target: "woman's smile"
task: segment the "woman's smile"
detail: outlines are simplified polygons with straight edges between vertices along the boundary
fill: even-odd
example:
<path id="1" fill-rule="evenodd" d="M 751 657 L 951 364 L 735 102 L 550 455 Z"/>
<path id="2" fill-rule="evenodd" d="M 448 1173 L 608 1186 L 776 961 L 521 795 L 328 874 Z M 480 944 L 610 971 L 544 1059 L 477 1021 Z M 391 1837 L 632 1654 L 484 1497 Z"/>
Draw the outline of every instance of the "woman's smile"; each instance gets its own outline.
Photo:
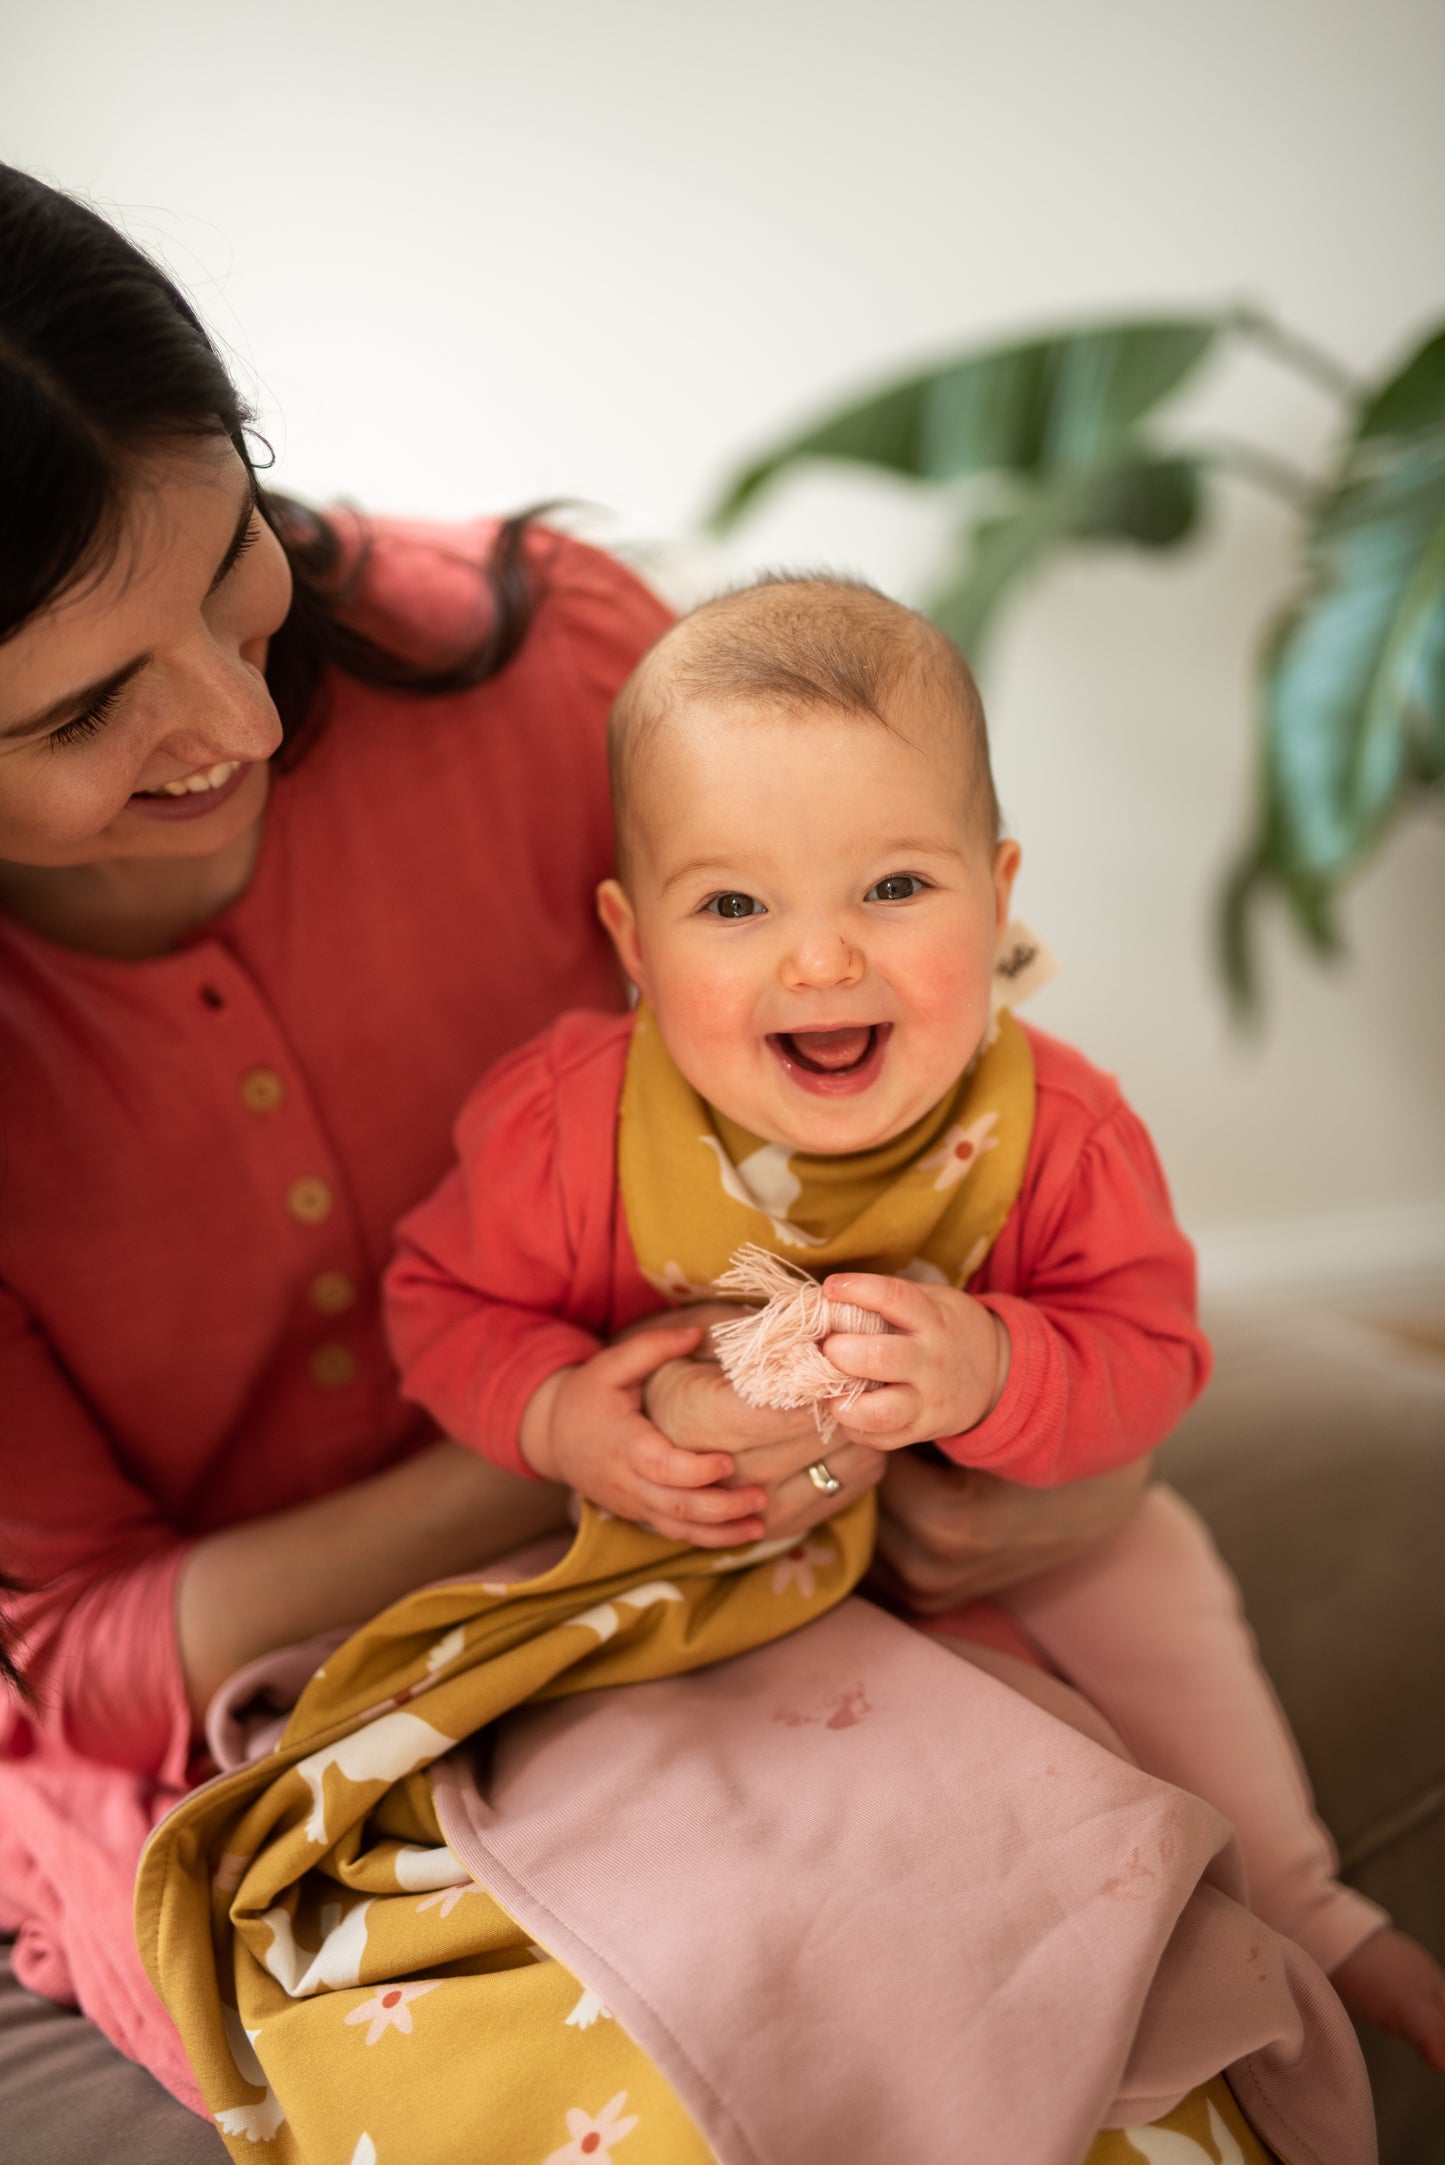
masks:
<path id="1" fill-rule="evenodd" d="M 161 785 L 155 791 L 137 791 L 127 799 L 125 810 L 146 818 L 191 819 L 202 817 L 230 801 L 244 784 L 253 762 L 226 760 Z"/>

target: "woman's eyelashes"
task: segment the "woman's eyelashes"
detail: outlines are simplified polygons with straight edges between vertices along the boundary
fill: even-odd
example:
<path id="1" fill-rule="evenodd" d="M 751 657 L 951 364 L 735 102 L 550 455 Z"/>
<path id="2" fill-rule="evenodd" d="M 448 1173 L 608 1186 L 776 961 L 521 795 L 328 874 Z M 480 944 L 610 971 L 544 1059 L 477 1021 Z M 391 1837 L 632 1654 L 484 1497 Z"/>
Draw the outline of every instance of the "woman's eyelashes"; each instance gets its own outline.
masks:
<path id="1" fill-rule="evenodd" d="M 45 741 L 48 748 L 62 748 L 94 736 L 105 724 L 117 704 L 122 687 L 117 684 L 106 691 L 84 712 L 48 734 Z M 259 523 L 254 511 L 250 522 L 228 551 L 212 582 L 207 598 L 221 586 L 258 539 Z"/>
<path id="2" fill-rule="evenodd" d="M 83 713 L 50 732 L 45 741 L 50 748 L 59 748 L 85 739 L 97 734 L 111 714 L 120 697 L 120 686 L 107 690 Z"/>

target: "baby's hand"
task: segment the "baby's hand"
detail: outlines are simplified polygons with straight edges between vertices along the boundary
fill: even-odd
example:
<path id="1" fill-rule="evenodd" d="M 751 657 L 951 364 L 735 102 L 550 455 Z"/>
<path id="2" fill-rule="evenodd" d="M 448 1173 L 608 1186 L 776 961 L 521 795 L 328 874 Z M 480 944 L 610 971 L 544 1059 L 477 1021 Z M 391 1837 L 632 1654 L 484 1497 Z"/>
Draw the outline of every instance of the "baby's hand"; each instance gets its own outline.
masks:
<path id="1" fill-rule="evenodd" d="M 642 1332 L 546 1379 L 525 1407 L 520 1436 L 522 1454 L 536 1473 L 574 1488 L 587 1499 L 622 1518 L 642 1523 L 673 1540 L 706 1547 L 727 1547 L 762 1537 L 767 1492 L 759 1488 L 725 1489 L 717 1485 L 733 1473 L 733 1460 L 726 1452 L 694 1453 L 673 1446 L 640 1410 L 644 1383 L 664 1363 L 694 1351 L 702 1334 L 699 1327 L 686 1325 Z"/>
<path id="2" fill-rule="evenodd" d="M 869 1274 L 836 1274 L 824 1281 L 823 1291 L 830 1301 L 858 1306 L 881 1316 L 892 1328 L 880 1335 L 831 1334 L 822 1343 L 822 1352 L 842 1372 L 880 1385 L 845 1409 L 839 1400 L 829 1402 L 829 1412 L 847 1432 L 877 1449 L 892 1450 L 925 1440 L 957 1435 L 977 1425 L 998 1401 L 1009 1366 L 1009 1334 L 993 1313 L 969 1295 L 949 1287 Z"/>

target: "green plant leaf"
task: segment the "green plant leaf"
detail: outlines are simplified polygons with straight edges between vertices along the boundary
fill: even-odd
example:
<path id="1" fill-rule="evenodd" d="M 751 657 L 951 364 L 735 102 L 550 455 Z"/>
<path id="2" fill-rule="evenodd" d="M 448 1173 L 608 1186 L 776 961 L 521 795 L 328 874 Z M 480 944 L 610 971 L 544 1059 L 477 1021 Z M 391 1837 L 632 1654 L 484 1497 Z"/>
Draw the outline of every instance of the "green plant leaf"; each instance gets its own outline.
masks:
<path id="1" fill-rule="evenodd" d="M 1194 530 L 1201 502 L 1198 470 L 1187 460 L 1137 457 L 1095 469 L 1064 473 L 1024 491 L 1013 508 L 976 521 L 960 536 L 960 570 L 928 604 L 928 613 L 976 664 L 998 610 L 1017 584 L 1040 568 L 1046 559 L 1070 541 L 1125 542 L 1156 549 L 1174 546 Z"/>
<path id="2" fill-rule="evenodd" d="M 991 471 L 1034 476 L 1101 462 L 1118 451 L 1136 424 L 1198 367 L 1230 322 L 1226 317 L 1127 321 L 966 354 L 846 406 L 777 447 L 738 475 L 711 516 L 712 526 L 725 529 L 768 481 L 799 461 L 825 459 L 865 463 L 917 480 L 938 482 Z"/>
<path id="3" fill-rule="evenodd" d="M 956 577 L 930 600 L 926 613 L 954 640 L 976 667 L 988 630 L 1002 601 L 1019 581 L 1035 570 L 1067 534 L 1071 507 L 1060 492 L 1027 501 L 1018 509 L 976 522 L 962 537 L 962 566 Z"/>
<path id="4" fill-rule="evenodd" d="M 1440 328 L 1423 343 L 1393 378 L 1386 382 L 1365 407 L 1357 427 L 1356 443 L 1364 444 L 1387 436 L 1406 436 L 1445 427 L 1445 327 Z"/>
<path id="5" fill-rule="evenodd" d="M 1080 488 L 1081 504 L 1072 529 L 1080 539 L 1120 540 L 1155 549 L 1173 547 L 1188 537 L 1197 525 L 1203 501 L 1198 463 L 1184 457 L 1164 458 L 1138 456 L 1087 474 Z"/>
<path id="6" fill-rule="evenodd" d="M 1315 585 L 1289 618 L 1266 672 L 1263 722 L 1271 791 L 1280 821 L 1280 858 L 1302 881 L 1337 880 L 1373 847 L 1414 783 L 1441 779 L 1445 734 L 1445 439 L 1409 439 L 1390 456 L 1374 455 L 1361 474 L 1345 482 L 1316 525 L 1311 551 Z"/>

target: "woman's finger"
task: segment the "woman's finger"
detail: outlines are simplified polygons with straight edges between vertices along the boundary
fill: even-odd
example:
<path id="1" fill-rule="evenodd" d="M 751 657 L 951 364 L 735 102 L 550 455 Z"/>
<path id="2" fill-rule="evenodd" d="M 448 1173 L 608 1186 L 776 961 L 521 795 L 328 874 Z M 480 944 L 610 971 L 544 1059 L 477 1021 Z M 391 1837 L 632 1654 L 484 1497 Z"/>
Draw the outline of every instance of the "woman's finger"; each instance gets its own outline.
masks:
<path id="1" fill-rule="evenodd" d="M 763 1537 L 766 1525 L 760 1515 L 715 1522 L 694 1521 L 680 1516 L 667 1499 L 667 1491 L 658 1491 L 659 1503 L 645 1511 L 642 1522 L 664 1537 L 693 1546 L 715 1549 L 744 1546 Z"/>
<path id="2" fill-rule="evenodd" d="M 808 1411 L 785 1441 L 734 1450 L 734 1473 L 727 1485 L 735 1487 L 755 1483 L 771 1487 L 801 1471 L 818 1457 L 822 1448 L 817 1425 Z"/>
<path id="3" fill-rule="evenodd" d="M 767 1534 L 775 1538 L 808 1531 L 850 1506 L 881 1480 L 888 1460 L 883 1454 L 835 1439 L 818 1458 L 843 1486 L 830 1496 L 821 1492 L 805 1472 L 790 1477 L 775 1490 L 767 1513 Z"/>
<path id="4" fill-rule="evenodd" d="M 720 1488 L 681 1490 L 643 1481 L 638 1492 L 649 1518 L 663 1515 L 690 1528 L 756 1523 L 760 1528 L 767 1503 L 767 1492 L 760 1489 L 737 1492 Z"/>

